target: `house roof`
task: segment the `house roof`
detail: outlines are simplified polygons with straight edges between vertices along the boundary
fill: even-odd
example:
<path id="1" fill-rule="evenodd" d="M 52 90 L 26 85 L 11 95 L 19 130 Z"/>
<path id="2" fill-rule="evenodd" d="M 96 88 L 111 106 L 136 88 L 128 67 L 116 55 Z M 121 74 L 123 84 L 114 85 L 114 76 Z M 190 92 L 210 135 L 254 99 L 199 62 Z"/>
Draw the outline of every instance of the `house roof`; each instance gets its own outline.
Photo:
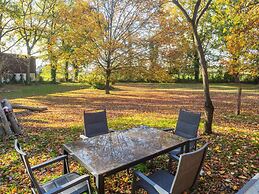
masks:
<path id="1" fill-rule="evenodd" d="M 30 65 L 30 73 L 36 73 L 36 59 L 33 57 L 29 58 L 25 55 L 21 55 L 6 53 L 1 53 L 0 56 L 0 63 L 2 63 L 5 67 L 9 73 L 26 73 L 28 63 Z M 30 62 L 30 61 L 31 59 L 32 61 L 31 65 Z"/>

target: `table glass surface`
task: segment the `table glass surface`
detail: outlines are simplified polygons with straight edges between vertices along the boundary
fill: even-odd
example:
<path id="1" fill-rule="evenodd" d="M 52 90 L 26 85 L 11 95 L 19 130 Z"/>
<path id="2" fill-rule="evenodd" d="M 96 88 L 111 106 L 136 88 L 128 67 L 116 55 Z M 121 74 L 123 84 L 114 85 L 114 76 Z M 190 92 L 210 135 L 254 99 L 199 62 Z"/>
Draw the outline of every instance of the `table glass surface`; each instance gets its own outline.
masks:
<path id="1" fill-rule="evenodd" d="M 160 152 L 164 150 L 169 149 L 187 141 L 187 140 L 174 134 L 153 128 L 143 127 L 139 127 L 126 130 L 117 131 L 103 135 L 97 136 L 83 140 L 70 143 L 64 145 L 64 149 L 75 156 L 90 172 L 96 175 L 105 173 L 130 163 Z"/>

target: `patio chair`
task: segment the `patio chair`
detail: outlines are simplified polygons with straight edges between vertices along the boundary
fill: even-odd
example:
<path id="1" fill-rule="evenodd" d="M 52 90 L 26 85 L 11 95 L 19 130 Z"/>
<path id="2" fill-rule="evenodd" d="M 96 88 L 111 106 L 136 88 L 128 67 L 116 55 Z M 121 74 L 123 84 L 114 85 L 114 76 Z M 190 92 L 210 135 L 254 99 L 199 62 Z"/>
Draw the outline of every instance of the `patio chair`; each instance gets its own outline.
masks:
<path id="1" fill-rule="evenodd" d="M 20 144 L 19 144 L 17 138 L 15 141 L 15 148 L 17 152 L 18 152 L 20 156 L 31 181 L 31 189 L 33 194 L 39 193 L 40 194 L 54 194 L 58 193 L 65 194 L 79 194 L 85 192 L 89 193 L 90 194 L 91 192 L 89 181 L 89 175 L 84 175 L 80 176 L 79 174 L 75 173 L 70 173 L 69 171 L 68 160 L 68 156 L 66 155 L 62 155 L 50 160 L 35 166 L 31 167 L 27 157 L 26 153 L 22 151 Z M 40 169 L 49 165 L 61 161 L 65 162 L 64 163 L 64 174 L 61 176 L 44 184 L 39 184 L 35 178 L 34 175 L 34 171 Z"/>
<path id="2" fill-rule="evenodd" d="M 148 176 L 146 176 L 142 173 L 138 171 L 135 171 L 134 174 L 132 186 L 132 193 L 134 194 L 137 190 L 142 188 L 150 194 L 180 194 L 191 189 L 195 184 L 202 166 L 207 151 L 208 143 L 206 143 L 203 147 L 195 151 L 187 153 L 181 154 L 177 170 L 175 176 L 165 170 L 160 170 Z"/>
<path id="3" fill-rule="evenodd" d="M 259 173 L 258 173 L 246 183 L 236 194 L 258 194 L 259 192 Z"/>
<path id="4" fill-rule="evenodd" d="M 169 164 L 170 166 L 172 159 L 178 161 L 179 159 L 179 155 L 185 152 L 196 150 L 196 144 L 200 137 L 197 137 L 198 129 L 200 121 L 201 115 L 201 113 L 196 113 L 181 109 L 180 110 L 176 127 L 175 132 L 176 135 L 186 138 L 190 141 L 189 142 L 185 147 L 185 149 L 184 151 L 184 147 L 180 147 L 173 150 L 169 153 L 169 159 L 170 157 Z"/>
<path id="5" fill-rule="evenodd" d="M 113 131 L 114 130 L 109 130 L 107 122 L 106 111 L 107 110 L 102 110 L 104 111 L 94 112 L 84 112 L 84 135 L 80 135 L 81 138 L 83 139 L 93 137 L 99 135 L 107 134 L 108 133 Z"/>

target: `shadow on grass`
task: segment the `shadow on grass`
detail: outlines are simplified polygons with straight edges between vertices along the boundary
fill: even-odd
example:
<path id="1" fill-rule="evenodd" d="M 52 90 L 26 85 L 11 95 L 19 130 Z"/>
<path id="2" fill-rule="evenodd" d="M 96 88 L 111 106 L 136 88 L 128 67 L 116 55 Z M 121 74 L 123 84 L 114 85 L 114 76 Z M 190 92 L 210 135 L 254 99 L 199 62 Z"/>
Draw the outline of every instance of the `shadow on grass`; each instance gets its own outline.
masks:
<path id="1" fill-rule="evenodd" d="M 133 87 L 141 88 L 147 90 L 163 90 L 167 89 L 172 90 L 194 91 L 203 91 L 203 85 L 200 83 L 128 83 L 126 84 L 122 83 L 118 83 L 120 84 L 116 84 L 116 86 L 120 87 L 124 87 L 135 88 Z M 238 85 L 234 83 L 214 83 L 210 84 L 211 91 L 222 91 L 227 92 L 225 91 L 232 92 L 236 92 Z M 257 84 L 242 84 L 243 91 L 245 92 L 249 92 L 258 93 L 259 91 L 259 85 Z"/>

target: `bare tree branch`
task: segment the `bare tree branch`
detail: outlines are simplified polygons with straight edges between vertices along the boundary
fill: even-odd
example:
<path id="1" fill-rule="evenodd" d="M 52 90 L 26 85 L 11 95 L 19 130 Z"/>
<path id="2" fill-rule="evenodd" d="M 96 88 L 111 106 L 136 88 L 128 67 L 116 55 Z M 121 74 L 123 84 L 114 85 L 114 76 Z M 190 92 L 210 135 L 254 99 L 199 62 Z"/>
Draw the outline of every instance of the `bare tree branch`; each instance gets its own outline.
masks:
<path id="1" fill-rule="evenodd" d="M 197 2 L 196 2 L 193 14 L 193 16 L 192 20 L 195 21 L 196 21 L 197 16 L 198 12 L 201 2 L 201 0 L 197 0 Z"/>
<path id="2" fill-rule="evenodd" d="M 172 1 L 182 12 L 185 16 L 188 22 L 190 23 L 194 22 L 192 20 L 186 11 L 183 7 L 179 2 L 178 0 L 172 0 Z"/>
<path id="3" fill-rule="evenodd" d="M 18 43 L 21 39 L 20 37 L 19 39 L 18 39 L 12 44 L 0 52 L 7 52 L 9 50 Z"/>
<path id="4" fill-rule="evenodd" d="M 207 4 L 205 6 L 202 10 L 197 19 L 195 22 L 196 25 L 198 25 L 200 19 L 204 14 L 209 7 L 212 1 L 213 0 L 208 0 Z"/>

